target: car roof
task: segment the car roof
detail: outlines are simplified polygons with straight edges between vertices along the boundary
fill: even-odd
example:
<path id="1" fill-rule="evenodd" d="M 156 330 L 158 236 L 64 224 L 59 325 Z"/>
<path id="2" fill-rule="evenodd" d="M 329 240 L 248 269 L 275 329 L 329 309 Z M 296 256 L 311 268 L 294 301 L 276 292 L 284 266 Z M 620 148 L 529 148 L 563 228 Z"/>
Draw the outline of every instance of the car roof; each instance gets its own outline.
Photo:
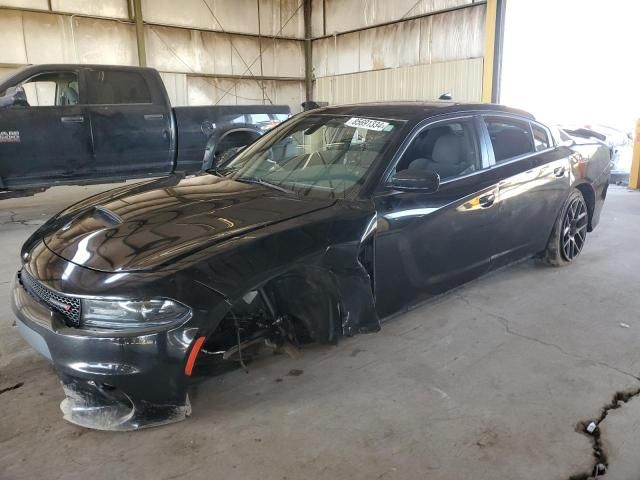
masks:
<path id="1" fill-rule="evenodd" d="M 418 118 L 455 113 L 469 113 L 473 112 L 482 113 L 506 113 L 521 116 L 535 120 L 533 115 L 525 111 L 498 104 L 466 103 L 459 103 L 444 101 L 431 102 L 421 101 L 404 101 L 400 102 L 386 102 L 364 103 L 325 107 L 313 110 L 309 113 L 324 114 L 348 115 L 400 120 L 414 120 Z"/>

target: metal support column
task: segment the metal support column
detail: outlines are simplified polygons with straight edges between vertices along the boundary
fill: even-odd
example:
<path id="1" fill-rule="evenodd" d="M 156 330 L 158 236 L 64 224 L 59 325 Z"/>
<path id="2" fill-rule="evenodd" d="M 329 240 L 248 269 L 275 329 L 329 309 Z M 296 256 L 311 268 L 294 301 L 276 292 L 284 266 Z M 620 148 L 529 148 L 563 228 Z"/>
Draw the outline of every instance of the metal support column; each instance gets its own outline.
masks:
<path id="1" fill-rule="evenodd" d="M 137 48 L 138 52 L 139 64 L 142 68 L 147 66 L 145 42 L 143 17 L 142 10 L 142 0 L 131 0 L 133 1 L 136 30 Z"/>
<path id="2" fill-rule="evenodd" d="M 305 41 L 304 45 L 305 61 L 305 79 L 306 101 L 312 100 L 313 96 L 313 75 L 312 52 L 312 31 L 311 10 L 312 0 L 304 0 L 303 12 L 304 14 L 304 23 Z"/>
<path id="3" fill-rule="evenodd" d="M 486 6 L 485 35 L 482 101 L 486 103 L 498 103 L 499 101 L 502 64 L 504 33 L 505 16 L 506 10 L 506 0 L 488 0 Z"/>
<path id="4" fill-rule="evenodd" d="M 629 181 L 629 188 L 634 189 L 640 189 L 640 119 L 637 119 L 634 135 L 633 146 L 633 153 L 632 162 Z"/>

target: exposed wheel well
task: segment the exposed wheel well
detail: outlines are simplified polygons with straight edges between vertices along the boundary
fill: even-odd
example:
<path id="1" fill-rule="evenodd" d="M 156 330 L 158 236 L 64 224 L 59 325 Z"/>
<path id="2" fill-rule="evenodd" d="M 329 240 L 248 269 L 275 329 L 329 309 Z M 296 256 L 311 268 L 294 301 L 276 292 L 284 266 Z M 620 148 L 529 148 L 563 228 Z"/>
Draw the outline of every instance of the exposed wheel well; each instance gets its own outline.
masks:
<path id="1" fill-rule="evenodd" d="M 265 290 L 271 294 L 276 310 L 283 314 L 289 315 L 303 325 L 312 340 L 322 343 L 335 343 L 340 323 L 340 304 L 333 280 L 327 273 L 320 269 L 306 269 L 299 271 L 291 271 L 286 274 L 275 278 L 265 285 Z"/>
<path id="2" fill-rule="evenodd" d="M 318 271 L 292 271 L 270 280 L 263 285 L 250 290 L 237 300 L 228 303 L 229 309 L 213 331 L 208 333 L 202 349 L 203 354 L 199 357 L 198 370 L 202 371 L 203 365 L 213 366 L 212 360 L 218 359 L 239 361 L 243 365 L 243 361 L 257 355 L 261 345 L 267 345 L 273 348 L 286 348 L 291 345 L 296 349 L 300 344 L 312 342 L 333 343 L 337 340 L 341 309 L 334 295 L 326 290 L 331 287 L 330 280 Z"/>
<path id="3" fill-rule="evenodd" d="M 595 193 L 593 189 L 589 184 L 584 183 L 576 186 L 576 188 L 581 192 L 586 203 L 589 217 L 589 222 L 588 231 L 592 231 L 592 221 L 595 205 Z"/>
<path id="4" fill-rule="evenodd" d="M 227 134 L 220 139 L 216 146 L 215 151 L 216 156 L 223 152 L 232 148 L 242 147 L 251 143 L 259 137 L 258 133 L 248 130 L 244 130 L 240 131 L 233 131 Z"/>

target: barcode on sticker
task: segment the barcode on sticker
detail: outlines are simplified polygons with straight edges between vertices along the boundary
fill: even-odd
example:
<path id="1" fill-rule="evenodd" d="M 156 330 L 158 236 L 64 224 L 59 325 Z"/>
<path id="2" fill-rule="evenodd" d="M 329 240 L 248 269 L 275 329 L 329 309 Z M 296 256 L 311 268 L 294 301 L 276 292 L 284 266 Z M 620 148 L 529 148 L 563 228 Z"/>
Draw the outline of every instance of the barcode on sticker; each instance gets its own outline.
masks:
<path id="1" fill-rule="evenodd" d="M 377 131 L 381 131 L 385 129 L 390 123 L 377 120 L 362 118 L 353 117 L 346 122 L 345 125 L 350 127 L 359 128 Z"/>

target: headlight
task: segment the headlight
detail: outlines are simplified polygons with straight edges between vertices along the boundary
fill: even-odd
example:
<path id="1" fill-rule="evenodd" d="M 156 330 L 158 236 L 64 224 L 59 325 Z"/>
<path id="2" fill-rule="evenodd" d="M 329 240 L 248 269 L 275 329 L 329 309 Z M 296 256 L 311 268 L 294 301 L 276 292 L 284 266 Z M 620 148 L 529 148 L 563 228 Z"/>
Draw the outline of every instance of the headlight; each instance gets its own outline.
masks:
<path id="1" fill-rule="evenodd" d="M 169 299 L 160 298 L 142 301 L 124 300 L 114 300 L 82 299 L 82 318 L 81 323 L 83 327 L 114 330 L 161 327 L 180 324 L 188 319 L 191 314 L 191 309 L 178 302 Z"/>

